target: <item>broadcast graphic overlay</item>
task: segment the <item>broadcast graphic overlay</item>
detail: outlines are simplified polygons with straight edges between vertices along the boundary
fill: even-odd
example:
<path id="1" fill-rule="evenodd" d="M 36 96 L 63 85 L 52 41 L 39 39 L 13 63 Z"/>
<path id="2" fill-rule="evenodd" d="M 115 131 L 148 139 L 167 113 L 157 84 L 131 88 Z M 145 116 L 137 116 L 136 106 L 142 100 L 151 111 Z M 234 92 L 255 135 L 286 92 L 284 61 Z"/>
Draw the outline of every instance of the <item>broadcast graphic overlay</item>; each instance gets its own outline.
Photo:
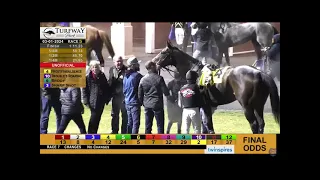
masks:
<path id="1" fill-rule="evenodd" d="M 86 86 L 86 82 L 85 78 L 86 74 L 86 67 L 87 53 L 85 45 L 86 37 L 86 28 L 80 27 L 40 27 L 40 88 L 52 88 L 69 87 L 73 87 L 82 88 Z"/>
<path id="2" fill-rule="evenodd" d="M 40 134 L 40 154 L 267 154 L 276 155 L 277 134 L 241 134 L 203 135 L 181 134 L 176 134 L 172 135 L 168 134 L 153 134 L 141 135 L 119 134 Z"/>

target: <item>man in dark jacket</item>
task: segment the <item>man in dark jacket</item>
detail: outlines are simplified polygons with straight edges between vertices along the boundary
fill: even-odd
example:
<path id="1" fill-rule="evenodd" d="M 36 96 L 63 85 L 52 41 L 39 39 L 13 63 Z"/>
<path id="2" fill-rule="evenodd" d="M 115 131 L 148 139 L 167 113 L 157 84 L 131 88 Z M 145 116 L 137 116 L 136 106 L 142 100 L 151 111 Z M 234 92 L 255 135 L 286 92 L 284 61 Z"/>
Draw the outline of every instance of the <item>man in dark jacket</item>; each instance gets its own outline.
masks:
<path id="1" fill-rule="evenodd" d="M 96 60 L 92 60 L 90 63 L 90 72 L 86 77 L 86 88 L 83 89 L 83 104 L 84 104 L 90 108 L 91 114 L 89 123 L 88 132 L 90 134 L 96 134 L 98 131 L 99 125 L 101 118 L 105 105 L 106 104 L 108 104 L 111 98 L 110 89 L 108 82 L 105 75 L 101 70 L 100 62 Z"/>
<path id="2" fill-rule="evenodd" d="M 141 103 L 138 98 L 138 88 L 142 75 L 138 73 L 140 65 L 139 66 L 140 61 L 138 61 L 136 57 L 132 57 L 127 60 L 128 70 L 124 78 L 123 83 L 123 93 L 125 97 L 125 103 L 127 111 L 128 118 L 127 131 L 128 134 L 139 134 L 140 120 L 141 107 Z"/>
<path id="3" fill-rule="evenodd" d="M 71 118 L 75 122 L 79 129 L 81 134 L 86 134 L 86 130 L 84 122 L 82 116 L 83 111 L 84 113 L 84 108 L 81 102 L 81 92 L 80 88 L 61 88 L 60 100 L 62 105 L 61 111 L 62 115 L 62 120 L 60 125 L 56 133 L 59 134 L 63 134 L 68 125 L 71 120 Z"/>
<path id="4" fill-rule="evenodd" d="M 158 134 L 164 134 L 164 113 L 163 94 L 166 96 L 170 96 L 169 91 L 164 81 L 163 77 L 157 74 L 156 65 L 155 63 L 151 61 L 147 61 L 146 65 L 145 66 L 148 71 L 148 75 L 147 73 L 141 80 L 139 86 L 139 96 L 140 102 L 143 102 L 143 104 L 145 111 L 145 121 L 146 125 L 145 134 L 150 134 L 152 133 L 152 129 L 153 119 L 155 117 L 157 122 Z"/>
<path id="5" fill-rule="evenodd" d="M 40 134 L 47 134 L 48 125 L 49 117 L 51 110 L 52 106 L 54 110 L 56 115 L 56 122 L 57 130 L 60 125 L 61 121 L 61 104 L 59 99 L 60 97 L 60 89 L 58 88 L 44 88 L 42 94 L 42 112 L 40 120 Z"/>
<path id="6" fill-rule="evenodd" d="M 189 134 L 190 128 L 191 123 L 192 123 L 195 135 L 196 134 L 200 134 L 201 132 L 201 125 L 200 108 L 203 104 L 202 99 L 200 95 L 200 91 L 198 86 L 196 82 L 198 76 L 197 72 L 191 70 L 187 72 L 186 76 L 187 84 L 182 87 L 179 92 L 178 103 L 181 108 L 183 108 L 182 121 L 182 133 L 187 134 Z"/>
<path id="7" fill-rule="evenodd" d="M 167 107 L 168 119 L 168 123 L 166 133 L 169 134 L 170 134 L 170 130 L 173 124 L 173 123 L 177 123 L 178 128 L 177 129 L 177 133 L 180 134 L 181 134 L 181 130 L 182 114 L 182 108 L 179 107 L 177 101 L 178 103 L 178 94 L 180 90 L 181 87 L 187 83 L 181 78 L 181 77 L 179 73 L 175 72 L 174 75 L 174 79 L 169 82 L 167 86 L 171 95 L 167 99 Z"/>
<path id="8" fill-rule="evenodd" d="M 208 28 L 208 23 L 204 23 L 202 22 L 197 24 L 198 30 L 194 36 L 194 37 L 196 44 L 195 50 L 193 53 L 193 58 L 197 59 L 201 61 L 203 65 L 210 64 L 214 64 L 214 62 L 212 58 L 213 56 L 212 52 L 213 40 L 213 35 L 212 31 Z"/>
<path id="9" fill-rule="evenodd" d="M 273 38 L 273 42 L 271 47 L 268 51 L 268 55 L 270 64 L 271 71 L 268 73 L 273 77 L 277 77 L 279 81 L 280 79 L 280 34 L 275 34 Z"/>
<path id="10" fill-rule="evenodd" d="M 112 110 L 111 114 L 112 118 L 111 123 L 112 130 L 111 134 L 118 134 L 119 128 L 119 114 L 121 110 L 122 119 L 121 128 L 121 134 L 126 134 L 127 128 L 127 112 L 124 104 L 123 83 L 123 79 L 125 75 L 127 68 L 123 63 L 123 58 L 120 56 L 115 56 L 113 61 L 115 65 L 111 67 L 109 71 L 109 84 L 111 88 L 112 92 Z"/>

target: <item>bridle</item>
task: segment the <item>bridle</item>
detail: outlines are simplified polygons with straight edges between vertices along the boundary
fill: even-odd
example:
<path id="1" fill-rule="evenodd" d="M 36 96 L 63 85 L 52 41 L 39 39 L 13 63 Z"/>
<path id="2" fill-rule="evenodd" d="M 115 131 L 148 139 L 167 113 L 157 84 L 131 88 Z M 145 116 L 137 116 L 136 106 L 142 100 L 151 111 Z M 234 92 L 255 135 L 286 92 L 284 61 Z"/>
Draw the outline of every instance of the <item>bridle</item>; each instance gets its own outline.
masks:
<path id="1" fill-rule="evenodd" d="M 176 50 L 181 51 L 181 50 L 175 47 L 172 47 L 175 49 L 168 49 L 170 50 L 166 52 L 162 52 L 160 53 L 165 55 L 163 59 L 162 57 L 162 60 L 157 62 L 156 65 L 159 67 L 161 67 L 158 71 L 159 76 L 160 75 L 160 71 L 163 69 L 167 71 L 170 75 L 170 76 L 174 78 L 174 77 L 171 73 L 171 72 L 175 73 L 179 73 L 179 72 L 172 70 L 166 67 L 163 67 L 160 65 L 160 63 L 168 58 L 169 58 L 169 60 L 173 62 L 173 65 L 176 65 L 177 64 L 175 58 L 172 57 L 172 54 L 174 50 Z M 197 66 L 200 68 L 197 70 L 200 70 L 202 66 L 203 66 L 201 62 L 199 61 L 196 63 L 195 63 L 190 60 L 188 61 L 192 64 L 194 65 L 190 68 L 191 70 L 194 69 L 195 66 Z"/>
<path id="2" fill-rule="evenodd" d="M 178 72 L 176 71 L 174 71 L 166 67 L 164 67 L 160 66 L 160 62 L 164 61 L 163 60 L 167 60 L 165 59 L 169 58 L 169 60 L 173 60 L 172 55 L 170 55 L 174 52 L 173 51 L 172 49 L 169 49 L 169 52 L 161 52 L 161 54 L 165 54 L 165 57 L 164 57 L 162 61 L 160 61 L 159 61 L 155 64 L 159 67 L 161 67 L 158 71 L 159 76 L 160 74 L 162 69 L 166 70 L 169 74 L 171 76 L 174 78 L 174 77 L 171 73 L 171 72 L 176 73 Z M 174 63 L 176 63 L 175 60 Z"/>

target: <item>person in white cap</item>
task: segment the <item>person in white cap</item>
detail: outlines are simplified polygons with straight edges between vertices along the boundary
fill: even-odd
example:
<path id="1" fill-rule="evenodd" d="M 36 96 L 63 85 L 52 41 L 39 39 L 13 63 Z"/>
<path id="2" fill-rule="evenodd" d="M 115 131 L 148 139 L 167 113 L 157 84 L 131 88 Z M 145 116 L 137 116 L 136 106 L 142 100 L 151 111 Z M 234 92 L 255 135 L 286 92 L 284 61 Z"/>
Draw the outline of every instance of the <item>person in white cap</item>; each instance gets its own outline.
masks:
<path id="1" fill-rule="evenodd" d="M 139 134 L 140 120 L 141 107 L 142 103 L 139 101 L 138 96 L 138 88 L 142 75 L 138 72 L 140 69 L 140 62 L 142 61 L 138 61 L 136 57 L 132 57 L 127 60 L 128 71 L 127 69 L 126 74 L 123 81 L 123 92 L 125 99 L 125 105 L 127 112 L 128 117 L 127 132 L 129 134 Z"/>

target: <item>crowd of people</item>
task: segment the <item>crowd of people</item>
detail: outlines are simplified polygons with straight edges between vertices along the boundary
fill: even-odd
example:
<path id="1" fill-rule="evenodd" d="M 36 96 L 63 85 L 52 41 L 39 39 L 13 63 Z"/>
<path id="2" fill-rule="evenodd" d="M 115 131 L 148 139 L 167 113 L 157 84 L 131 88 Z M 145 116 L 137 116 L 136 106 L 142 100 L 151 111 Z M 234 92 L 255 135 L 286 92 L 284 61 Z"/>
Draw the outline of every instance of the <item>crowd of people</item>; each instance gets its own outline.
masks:
<path id="1" fill-rule="evenodd" d="M 145 65 L 148 73 L 144 76 L 139 73 L 140 69 L 140 61 L 135 57 L 129 58 L 125 66 L 121 56 L 115 56 L 113 60 L 114 64 L 109 70 L 109 74 L 108 79 L 101 69 L 99 60 L 92 60 L 89 65 L 90 69 L 86 77 L 86 87 L 82 89 L 78 88 L 43 88 L 40 92 L 40 134 L 44 134 L 48 133 L 48 125 L 49 117 L 52 107 L 56 115 L 56 124 L 57 128 L 56 133 L 61 134 L 65 131 L 70 121 L 74 121 L 82 134 L 97 134 L 100 122 L 105 106 L 111 101 L 112 108 L 111 113 L 111 134 L 118 134 L 120 129 L 120 134 L 139 134 L 140 124 L 141 106 L 144 106 L 145 122 L 145 134 L 152 134 L 153 119 L 156 118 L 157 130 L 157 134 L 165 134 L 165 128 L 164 102 L 163 95 L 167 97 L 168 123 L 166 133 L 169 134 L 173 123 L 177 123 L 177 133 L 189 133 L 192 123 L 195 133 L 215 133 L 210 131 L 207 125 L 208 121 L 201 107 L 203 102 L 200 96 L 200 91 L 196 81 L 198 77 L 197 73 L 191 70 L 187 73 L 185 78 L 181 78 L 179 74 L 175 73 L 173 80 L 166 85 L 163 77 L 157 74 L 156 64 L 151 61 L 147 61 Z M 204 65 L 208 64 L 207 59 L 211 58 L 212 50 L 212 33 L 207 24 L 198 24 L 198 29 L 196 33 L 192 33 L 194 44 L 194 48 L 193 57 L 200 60 Z M 279 62 L 280 52 L 280 34 L 274 36 L 274 41 L 268 55 L 274 62 Z M 82 115 L 84 112 L 84 106 L 88 107 L 91 114 L 87 130 Z M 188 25 L 183 23 L 173 22 L 173 25 L 181 27 Z M 181 36 L 176 35 L 180 45 L 183 42 Z M 279 64 L 275 64 L 272 69 L 278 68 Z M 121 124 L 120 121 L 120 112 L 121 114 Z"/>
<path id="2" fill-rule="evenodd" d="M 190 111 L 191 106 L 199 106 L 199 102 L 189 102 L 183 99 L 194 97 L 193 89 L 188 86 L 184 87 L 185 90 L 181 89 L 182 85 L 188 84 L 190 77 L 186 82 L 182 81 L 178 73 L 175 73 L 175 79 L 171 81 L 166 85 L 162 76 L 158 75 L 155 62 L 147 61 L 145 65 L 148 73 L 144 76 L 139 73 L 140 69 L 140 61 L 135 57 L 129 58 L 125 66 L 121 56 L 115 56 L 113 60 L 114 64 L 109 71 L 109 79 L 101 70 L 100 62 L 97 60 L 92 60 L 89 65 L 90 71 L 86 77 L 86 87 L 82 89 L 78 88 L 43 88 L 40 97 L 41 102 L 40 127 L 40 134 L 48 134 L 48 123 L 51 109 L 55 110 L 57 128 L 56 133 L 63 134 L 71 120 L 73 120 L 82 134 L 97 134 L 100 122 L 105 106 L 111 101 L 112 106 L 111 117 L 111 134 L 118 134 L 120 129 L 120 134 L 138 134 L 140 128 L 141 106 L 144 106 L 145 122 L 145 134 L 152 134 L 153 119 L 155 118 L 157 126 L 157 134 L 165 134 L 165 127 L 164 100 L 163 95 L 167 97 L 168 103 L 168 108 L 174 107 L 174 111 L 169 111 L 169 121 L 166 133 L 170 133 L 171 125 L 176 122 L 178 123 L 178 133 L 181 133 L 181 126 L 184 133 L 189 133 L 190 125 L 190 121 L 196 118 L 197 123 L 196 127 L 201 123 L 199 112 Z M 82 116 L 84 112 L 84 105 L 90 109 L 90 117 L 87 129 Z M 183 117 L 183 108 L 190 110 Z M 193 85 L 197 79 L 193 79 L 192 81 Z M 183 102 L 178 108 L 178 102 Z M 121 113 L 121 124 L 120 121 L 120 111 Z M 182 123 L 184 118 L 186 123 Z M 196 132 L 200 132 L 198 127 Z"/>

